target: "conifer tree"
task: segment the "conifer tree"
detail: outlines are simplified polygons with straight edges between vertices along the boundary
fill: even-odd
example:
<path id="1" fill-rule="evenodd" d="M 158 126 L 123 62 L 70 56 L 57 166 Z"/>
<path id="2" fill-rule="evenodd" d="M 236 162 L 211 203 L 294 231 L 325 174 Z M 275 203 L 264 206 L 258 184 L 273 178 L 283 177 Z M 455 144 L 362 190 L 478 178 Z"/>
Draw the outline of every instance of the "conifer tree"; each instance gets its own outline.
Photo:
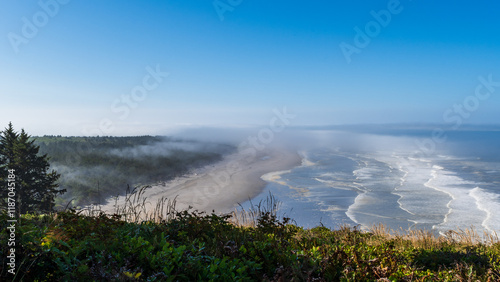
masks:
<path id="1" fill-rule="evenodd" d="M 36 212 L 51 212 L 54 208 L 54 201 L 56 196 L 66 191 L 58 189 L 57 181 L 60 176 L 55 170 L 50 171 L 49 159 L 47 155 L 38 155 L 40 147 L 34 144 L 35 141 L 23 130 L 19 133 L 15 132 L 11 123 L 9 125 L 0 135 L 0 185 L 1 197 L 5 202 L 7 198 L 7 177 L 9 169 L 14 169 L 16 178 L 16 212 L 20 214 Z M 6 207 L 5 203 L 2 208 Z"/>

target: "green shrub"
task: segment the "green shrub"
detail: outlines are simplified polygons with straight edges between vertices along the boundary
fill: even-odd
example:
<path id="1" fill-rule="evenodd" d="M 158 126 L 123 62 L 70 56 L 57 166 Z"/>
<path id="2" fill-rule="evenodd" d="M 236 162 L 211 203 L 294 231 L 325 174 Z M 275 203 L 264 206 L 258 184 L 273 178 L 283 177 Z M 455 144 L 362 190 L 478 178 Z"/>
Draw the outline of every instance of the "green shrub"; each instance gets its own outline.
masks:
<path id="1" fill-rule="evenodd" d="M 435 247 L 421 247 L 420 243 L 401 237 L 384 238 L 352 228 L 344 227 L 334 231 L 324 227 L 304 229 L 288 223 L 288 219 L 280 219 L 269 213 L 262 213 L 255 227 L 238 226 L 230 223 L 230 217 L 194 212 L 178 212 L 173 219 L 157 223 L 151 222 L 133 223 L 122 221 L 119 216 L 100 214 L 93 216 L 85 216 L 71 210 L 52 215 L 25 215 L 18 222 L 16 252 L 17 272 L 15 277 L 6 272 L 7 244 L 1 245 L 1 281 L 8 281 L 187 281 L 374 281 L 378 280 L 385 281 L 500 281 L 500 243 L 473 245 L 444 241 Z M 2 213 L 0 238 L 3 244 L 7 240 L 7 216 Z"/>

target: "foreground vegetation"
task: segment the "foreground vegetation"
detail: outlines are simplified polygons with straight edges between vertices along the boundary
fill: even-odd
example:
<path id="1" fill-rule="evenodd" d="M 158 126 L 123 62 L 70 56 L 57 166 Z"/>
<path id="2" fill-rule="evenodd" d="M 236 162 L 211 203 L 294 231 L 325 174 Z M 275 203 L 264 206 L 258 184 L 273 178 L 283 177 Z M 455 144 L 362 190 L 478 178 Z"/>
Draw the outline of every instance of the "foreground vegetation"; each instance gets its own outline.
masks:
<path id="1" fill-rule="evenodd" d="M 185 211 L 176 213 L 171 203 L 169 208 L 147 221 L 133 221 L 131 216 L 123 214 L 106 215 L 97 211 L 78 212 L 71 210 L 49 215 L 23 215 L 17 227 L 16 263 L 16 276 L 6 272 L 7 240 L 7 215 L 0 215 L 1 233 L 1 280 L 32 281 L 258 281 L 500 281 L 500 244 L 497 238 L 491 237 L 486 241 L 478 242 L 473 233 L 450 232 L 447 237 L 435 238 L 431 234 L 419 231 L 396 235 L 391 234 L 379 227 L 370 232 L 361 232 L 356 228 L 342 227 L 336 231 L 321 227 L 306 229 L 295 226 L 286 218 L 278 218 L 276 213 L 260 206 L 252 211 L 246 213 L 246 222 L 238 221 L 235 215 L 219 215 Z"/>
<path id="2" fill-rule="evenodd" d="M 10 123 L 0 139 L 0 183 L 9 188 L 7 196 L 15 200 L 9 200 L 3 191 L 4 204 L 0 209 L 0 281 L 500 281 L 500 242 L 496 236 L 481 238 L 471 231 L 450 232 L 440 239 L 425 231 L 414 231 L 397 234 L 380 226 L 369 232 L 362 232 L 354 227 L 341 227 L 337 230 L 320 227 L 304 229 L 293 224 L 290 219 L 277 217 L 278 206 L 273 197 L 247 211 L 239 211 L 229 215 L 204 214 L 193 211 L 175 211 L 175 200 L 160 198 L 152 211 L 146 208 L 147 199 L 142 196 L 147 185 L 126 195 L 125 206 L 117 207 L 114 214 L 105 214 L 99 210 L 99 205 L 82 210 L 69 209 L 51 214 L 55 195 L 61 192 L 54 183 L 59 177 L 56 172 L 49 172 L 48 154 L 52 157 L 50 165 L 62 173 L 60 184 L 77 203 L 94 202 L 110 194 L 116 195 L 127 184 L 161 181 L 184 173 L 191 168 L 217 160 L 231 147 L 146 136 L 125 138 L 105 137 L 41 137 L 34 141 L 23 130 L 18 135 Z M 30 203 L 29 213 L 13 206 Z"/>

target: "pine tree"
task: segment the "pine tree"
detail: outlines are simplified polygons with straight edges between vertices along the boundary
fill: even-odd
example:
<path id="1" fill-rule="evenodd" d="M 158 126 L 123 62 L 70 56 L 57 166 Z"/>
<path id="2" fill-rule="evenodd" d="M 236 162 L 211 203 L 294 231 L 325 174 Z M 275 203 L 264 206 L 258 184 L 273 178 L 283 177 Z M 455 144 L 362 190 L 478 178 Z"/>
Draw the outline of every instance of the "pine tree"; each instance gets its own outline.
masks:
<path id="1" fill-rule="evenodd" d="M 8 182 L 8 170 L 11 165 L 10 161 L 14 159 L 14 145 L 18 139 L 18 135 L 13 128 L 12 123 L 9 123 L 8 128 L 6 128 L 4 132 L 0 132 L 1 133 L 0 140 L 0 204 L 1 202 L 0 210 L 7 209 L 7 203 L 3 202 L 7 202 L 9 189 Z"/>
<path id="2" fill-rule="evenodd" d="M 34 144 L 35 141 L 23 130 L 19 133 L 15 132 L 11 123 L 0 136 L 0 175 L 1 195 L 2 199 L 7 199 L 7 189 L 2 187 L 7 187 L 7 175 L 9 169 L 14 169 L 16 177 L 16 212 L 20 214 L 36 212 L 51 212 L 54 208 L 54 201 L 56 196 L 65 192 L 64 189 L 58 189 L 57 181 L 60 176 L 55 170 L 50 171 L 49 159 L 47 155 L 38 155 L 40 147 Z"/>
<path id="3" fill-rule="evenodd" d="M 3 168 L 2 169 L 9 164 L 9 161 L 14 159 L 14 143 L 15 145 L 17 138 L 18 140 L 18 134 L 14 131 L 12 123 L 9 123 L 8 128 L 6 128 L 4 132 L 0 132 L 3 134 L 0 137 L 0 168 Z"/>

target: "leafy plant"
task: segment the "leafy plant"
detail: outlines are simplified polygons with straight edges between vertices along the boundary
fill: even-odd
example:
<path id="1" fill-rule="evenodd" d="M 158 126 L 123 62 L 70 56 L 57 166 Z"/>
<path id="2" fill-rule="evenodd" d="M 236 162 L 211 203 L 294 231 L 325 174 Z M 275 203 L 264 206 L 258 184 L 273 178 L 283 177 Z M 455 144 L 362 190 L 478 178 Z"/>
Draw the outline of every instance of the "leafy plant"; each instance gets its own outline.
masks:
<path id="1" fill-rule="evenodd" d="M 363 232 L 355 227 L 343 226 L 336 230 L 320 227 L 305 229 L 291 224 L 288 219 L 279 217 L 262 205 L 259 213 L 255 213 L 255 225 L 236 224 L 233 215 L 206 214 L 195 211 L 176 212 L 172 206 L 167 209 L 172 213 L 168 218 L 131 221 L 123 220 L 135 218 L 124 214 L 108 215 L 98 211 L 92 213 L 73 210 L 45 215 L 24 215 L 20 220 L 17 236 L 19 244 L 16 248 L 17 272 L 14 277 L 6 271 L 7 244 L 1 244 L 0 273 L 1 281 L 103 281 L 308 281 L 500 281 L 500 242 L 492 240 L 473 243 L 469 240 L 434 238 L 431 244 L 428 237 L 410 236 L 417 233 L 400 234 L 377 232 Z M 7 213 L 0 215 L 0 240 L 5 243 L 9 235 L 6 228 Z M 134 209 L 122 209 L 126 211 L 134 213 Z"/>

